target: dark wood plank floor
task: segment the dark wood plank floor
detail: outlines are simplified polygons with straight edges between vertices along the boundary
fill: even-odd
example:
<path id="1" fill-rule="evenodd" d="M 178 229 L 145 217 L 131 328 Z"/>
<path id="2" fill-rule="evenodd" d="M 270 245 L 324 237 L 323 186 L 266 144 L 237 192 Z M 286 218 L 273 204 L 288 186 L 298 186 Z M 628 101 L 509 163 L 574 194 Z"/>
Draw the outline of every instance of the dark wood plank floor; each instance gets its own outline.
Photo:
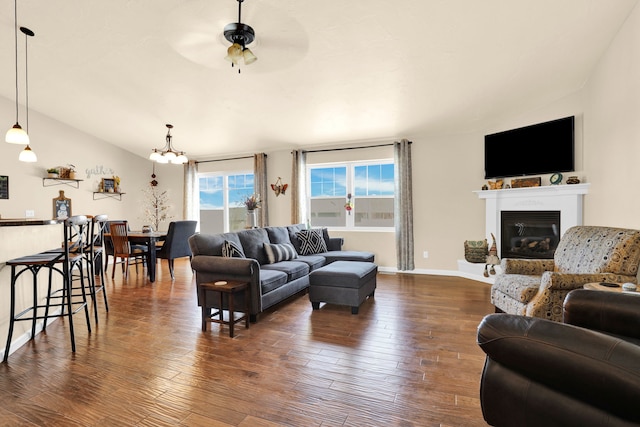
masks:
<path id="1" fill-rule="evenodd" d="M 72 355 L 65 320 L 60 320 L 10 356 L 8 364 L 0 364 L 0 425 L 95 426 L 467 426 L 484 426 L 478 399 L 479 381 L 484 358 L 475 341 L 476 327 L 485 314 L 492 312 L 487 284 L 455 277 L 379 274 L 375 298 L 364 303 L 358 315 L 351 315 L 349 307 L 326 305 L 313 312 L 306 295 L 299 296 L 262 315 L 248 330 L 237 324 L 236 338 L 230 339 L 227 328 L 213 323 L 211 332 L 201 333 L 195 286 L 187 260 L 177 260 L 176 280 L 172 283 L 165 261 L 159 271 L 158 282 L 151 284 L 133 268 L 126 283 L 118 271 L 115 280 L 108 279 L 109 314 L 99 300 L 100 322 L 89 335 L 82 316 L 76 316 L 77 352 Z"/>

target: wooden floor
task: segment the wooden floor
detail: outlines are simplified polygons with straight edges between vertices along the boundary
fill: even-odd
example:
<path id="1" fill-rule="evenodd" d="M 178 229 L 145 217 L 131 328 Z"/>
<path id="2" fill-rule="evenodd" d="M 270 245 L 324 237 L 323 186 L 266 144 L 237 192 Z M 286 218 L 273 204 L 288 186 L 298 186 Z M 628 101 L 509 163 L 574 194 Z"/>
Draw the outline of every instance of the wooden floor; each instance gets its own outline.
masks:
<path id="1" fill-rule="evenodd" d="M 109 314 L 99 298 L 100 322 L 88 335 L 83 316 L 75 316 L 77 351 L 71 354 L 66 319 L 56 321 L 46 331 L 9 356 L 8 364 L 0 364 L 0 426 L 105 426 L 484 426 L 478 399 L 479 381 L 484 358 L 475 341 L 477 325 L 485 314 L 492 312 L 487 284 L 466 279 L 438 276 L 379 274 L 375 298 L 364 303 L 358 315 L 352 315 L 348 307 L 325 305 L 315 312 L 304 294 L 266 313 L 248 330 L 238 324 L 235 338 L 229 338 L 227 328 L 213 323 L 213 331 L 201 332 L 194 280 L 186 262 L 176 260 L 176 280 L 172 282 L 164 260 L 156 283 L 151 284 L 132 267 L 127 283 L 117 271 L 115 280 L 108 279 Z"/>

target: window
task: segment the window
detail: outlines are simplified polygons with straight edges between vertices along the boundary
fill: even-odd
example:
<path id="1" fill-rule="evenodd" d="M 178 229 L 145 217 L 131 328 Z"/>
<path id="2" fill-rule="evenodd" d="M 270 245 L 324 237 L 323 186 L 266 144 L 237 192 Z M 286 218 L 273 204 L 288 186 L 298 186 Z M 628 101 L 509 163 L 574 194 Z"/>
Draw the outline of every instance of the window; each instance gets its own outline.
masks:
<path id="1" fill-rule="evenodd" d="M 309 199 L 309 209 L 311 226 L 318 226 L 356 228 L 386 228 L 394 226 L 394 165 L 392 160 L 371 162 L 350 162 L 345 164 L 315 165 L 308 167 Z M 345 206 L 349 201 L 349 196 L 352 210 L 348 211 Z"/>
<path id="2" fill-rule="evenodd" d="M 219 233 L 244 229 L 246 222 L 246 210 L 242 202 L 248 196 L 254 193 L 254 173 L 240 173 L 236 172 L 227 174 L 199 174 L 200 200 L 200 231 L 204 233 Z"/>

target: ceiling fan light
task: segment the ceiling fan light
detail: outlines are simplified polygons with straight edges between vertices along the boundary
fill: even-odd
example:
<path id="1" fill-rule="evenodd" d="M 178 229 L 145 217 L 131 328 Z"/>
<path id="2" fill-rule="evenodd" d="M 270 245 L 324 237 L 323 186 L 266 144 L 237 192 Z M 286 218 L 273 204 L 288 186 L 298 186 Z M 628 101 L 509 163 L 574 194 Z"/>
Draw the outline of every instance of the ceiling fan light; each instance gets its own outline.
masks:
<path id="1" fill-rule="evenodd" d="M 251 64 L 257 60 L 258 59 L 252 52 L 249 48 L 245 48 L 242 52 L 242 53 L 244 60 L 245 65 L 247 65 Z"/>
<path id="2" fill-rule="evenodd" d="M 243 56 L 243 52 L 242 47 L 239 43 L 234 43 L 228 48 L 227 53 L 227 57 L 226 55 L 225 59 L 231 62 L 235 65 L 237 65 L 239 61 Z"/>
<path id="3" fill-rule="evenodd" d="M 21 127 L 17 122 L 12 128 L 7 131 L 5 141 L 8 143 L 24 145 L 28 145 L 30 141 L 27 132 L 21 128 Z"/>
<path id="4" fill-rule="evenodd" d="M 33 152 L 29 145 L 26 145 L 26 146 L 23 150 L 19 155 L 19 161 L 32 163 L 33 162 L 37 162 L 37 157 L 34 151 Z"/>

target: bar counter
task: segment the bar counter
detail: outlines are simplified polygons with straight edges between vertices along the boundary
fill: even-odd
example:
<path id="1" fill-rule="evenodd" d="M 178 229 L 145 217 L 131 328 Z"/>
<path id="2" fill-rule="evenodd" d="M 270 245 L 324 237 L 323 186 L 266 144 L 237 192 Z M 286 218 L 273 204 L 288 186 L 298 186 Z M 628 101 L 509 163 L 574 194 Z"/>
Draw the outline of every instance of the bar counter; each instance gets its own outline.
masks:
<path id="1" fill-rule="evenodd" d="M 10 314 L 11 274 L 11 268 L 5 265 L 8 260 L 37 253 L 54 248 L 59 248 L 64 238 L 62 221 L 50 219 L 0 219 L 0 342 L 5 343 L 7 338 Z M 33 301 L 32 288 L 32 277 L 29 273 L 21 276 L 16 285 L 16 311 L 20 312 L 24 308 L 32 306 Z M 28 341 L 30 337 L 30 322 L 15 322 L 11 352 Z M 45 301 L 48 280 L 46 268 L 38 274 L 38 296 L 40 300 Z M 60 275 L 54 275 L 54 283 L 56 288 L 62 287 L 62 280 Z M 36 330 L 36 335 L 42 328 L 41 323 Z M 59 345 L 69 345 L 69 342 L 60 342 Z M 0 347 L 4 348 L 4 344 Z"/>

